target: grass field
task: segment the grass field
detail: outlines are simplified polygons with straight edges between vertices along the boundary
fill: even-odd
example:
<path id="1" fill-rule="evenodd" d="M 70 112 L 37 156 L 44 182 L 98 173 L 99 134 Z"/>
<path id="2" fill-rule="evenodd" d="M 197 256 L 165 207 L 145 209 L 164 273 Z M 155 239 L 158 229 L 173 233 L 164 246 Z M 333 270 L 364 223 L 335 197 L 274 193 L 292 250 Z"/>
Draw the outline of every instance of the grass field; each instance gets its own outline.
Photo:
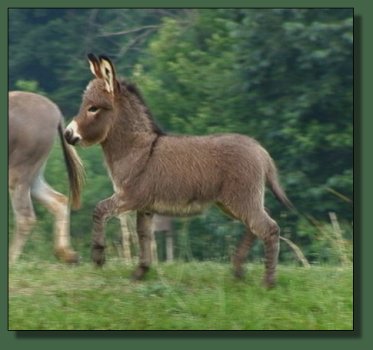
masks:
<path id="1" fill-rule="evenodd" d="M 9 270 L 9 329 L 14 330 L 230 330 L 351 330 L 353 326 L 353 284 L 352 267 L 314 266 L 308 269 L 292 266 L 279 266 L 277 288 L 270 290 L 264 289 L 261 284 L 263 269 L 262 265 L 249 265 L 247 276 L 244 281 L 237 281 L 232 277 L 230 265 L 211 262 L 202 262 L 162 264 L 153 267 L 145 281 L 133 282 L 129 278 L 134 267 L 124 265 L 120 260 L 110 260 L 103 269 L 98 269 L 87 263 L 72 267 L 50 262 L 31 262 L 21 261 Z"/>

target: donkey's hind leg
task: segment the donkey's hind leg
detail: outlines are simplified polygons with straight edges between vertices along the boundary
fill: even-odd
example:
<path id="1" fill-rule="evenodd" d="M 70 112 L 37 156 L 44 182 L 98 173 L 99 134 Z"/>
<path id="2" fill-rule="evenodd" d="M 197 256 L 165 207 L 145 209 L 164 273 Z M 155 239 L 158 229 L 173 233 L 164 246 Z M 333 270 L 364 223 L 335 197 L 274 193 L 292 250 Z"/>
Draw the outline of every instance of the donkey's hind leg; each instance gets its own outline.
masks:
<path id="1" fill-rule="evenodd" d="M 243 222 L 247 228 L 247 231 L 240 244 L 233 258 L 234 272 L 236 277 L 242 277 L 244 273 L 243 267 L 242 266 L 249 250 L 257 237 L 261 238 L 264 242 L 265 258 L 265 272 L 264 283 L 266 287 L 273 287 L 276 282 L 275 277 L 279 251 L 279 227 L 275 221 L 270 217 L 261 203 L 255 208 L 251 208 L 251 210 L 243 212 L 241 205 L 236 207 L 220 204 L 219 206 L 227 213 Z"/>
<path id="2" fill-rule="evenodd" d="M 264 283 L 266 287 L 270 288 L 275 286 L 276 282 L 276 269 L 278 260 L 279 250 L 279 241 L 280 229 L 278 225 L 268 214 L 263 207 L 263 209 L 257 211 L 252 213 L 249 218 L 247 223 L 253 233 L 263 240 L 264 244 L 265 258 L 265 270 Z"/>
<path id="3" fill-rule="evenodd" d="M 239 278 L 243 278 L 244 274 L 244 270 L 243 265 L 249 252 L 257 237 L 253 234 L 248 225 L 247 225 L 247 230 L 240 242 L 235 253 L 232 258 L 232 261 L 234 269 L 234 273 L 235 277 Z M 234 210 L 229 206 L 220 202 L 215 204 L 226 214 L 232 218 L 240 220 L 245 224 L 245 219 L 237 214 L 241 211 L 237 210 Z"/>
<path id="4" fill-rule="evenodd" d="M 78 254 L 71 248 L 70 241 L 70 230 L 69 226 L 70 222 L 70 215 L 68 203 L 68 199 L 60 193 L 52 189 L 45 181 L 42 174 L 39 174 L 36 178 L 32 186 L 31 192 L 34 197 L 53 214 L 55 219 L 54 232 L 54 251 L 57 258 L 67 263 L 74 263 L 78 262 L 79 258 Z"/>
<path id="5" fill-rule="evenodd" d="M 239 278 L 243 278 L 244 274 L 244 270 L 243 265 L 245 261 L 249 251 L 256 239 L 256 236 L 249 230 L 251 229 L 247 229 L 247 231 L 242 238 L 241 242 L 240 242 L 234 255 L 233 256 L 232 260 L 234 268 L 234 273 L 235 277 Z"/>
<path id="6" fill-rule="evenodd" d="M 32 228 L 36 221 L 30 194 L 30 189 L 28 184 L 23 185 L 17 185 L 10 189 L 10 193 L 11 201 L 13 209 L 15 221 L 15 230 L 13 238 L 9 250 L 9 263 L 14 264 L 22 252 L 24 246 L 26 242 L 27 238 L 30 233 Z"/>

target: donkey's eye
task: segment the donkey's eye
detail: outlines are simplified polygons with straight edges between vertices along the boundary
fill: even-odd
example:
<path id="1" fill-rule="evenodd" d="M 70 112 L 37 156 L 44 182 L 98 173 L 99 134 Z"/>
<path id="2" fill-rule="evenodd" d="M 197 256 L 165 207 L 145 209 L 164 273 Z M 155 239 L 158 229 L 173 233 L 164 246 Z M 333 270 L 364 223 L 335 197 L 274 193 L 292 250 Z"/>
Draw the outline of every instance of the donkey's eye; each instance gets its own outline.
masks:
<path id="1" fill-rule="evenodd" d="M 91 106 L 88 110 L 88 112 L 92 112 L 93 113 L 98 111 L 100 109 L 94 106 Z"/>

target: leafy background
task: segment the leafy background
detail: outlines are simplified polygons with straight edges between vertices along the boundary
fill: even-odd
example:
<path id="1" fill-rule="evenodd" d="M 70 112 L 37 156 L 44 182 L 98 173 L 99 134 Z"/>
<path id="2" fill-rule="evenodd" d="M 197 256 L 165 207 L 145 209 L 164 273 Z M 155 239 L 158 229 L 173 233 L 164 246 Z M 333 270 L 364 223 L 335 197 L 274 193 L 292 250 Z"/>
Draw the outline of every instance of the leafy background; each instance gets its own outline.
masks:
<path id="1" fill-rule="evenodd" d="M 282 183 L 298 212 L 290 212 L 281 207 L 269 193 L 267 197 L 267 206 L 282 228 L 282 235 L 296 243 L 311 263 L 339 263 L 351 258 L 353 231 L 353 19 L 351 9 L 9 9 L 9 88 L 34 91 L 47 95 L 58 104 L 68 120 L 77 112 L 81 95 L 91 76 L 85 56 L 89 52 L 104 53 L 114 60 L 118 72 L 138 84 L 157 121 L 168 132 L 182 134 L 206 134 L 224 132 L 238 132 L 255 137 L 268 149 L 278 165 Z M 213 208 L 200 217 L 174 221 L 177 257 L 181 259 L 228 260 L 232 250 L 243 231 L 242 227 L 231 221 Z M 92 210 L 97 202 L 112 193 L 112 187 L 104 168 L 100 147 L 78 150 L 88 170 L 82 210 L 72 213 L 72 234 L 74 244 L 80 247 L 83 255 L 88 251 Z M 51 244 L 52 223 L 48 213 L 38 206 L 39 227 L 25 250 L 31 254 L 46 254 L 40 243 Z M 59 190 L 66 193 L 67 181 L 60 176 L 65 172 L 60 150 L 57 144 L 48 163 L 46 175 L 49 182 Z M 108 238 L 115 243 L 120 237 L 119 226 L 115 219 L 108 227 Z M 284 246 L 281 252 L 281 261 L 294 261 L 294 256 L 288 246 Z M 336 213 L 342 236 L 336 236 L 329 214 Z M 251 254 L 254 259 L 262 258 L 261 247 L 259 243 Z"/>

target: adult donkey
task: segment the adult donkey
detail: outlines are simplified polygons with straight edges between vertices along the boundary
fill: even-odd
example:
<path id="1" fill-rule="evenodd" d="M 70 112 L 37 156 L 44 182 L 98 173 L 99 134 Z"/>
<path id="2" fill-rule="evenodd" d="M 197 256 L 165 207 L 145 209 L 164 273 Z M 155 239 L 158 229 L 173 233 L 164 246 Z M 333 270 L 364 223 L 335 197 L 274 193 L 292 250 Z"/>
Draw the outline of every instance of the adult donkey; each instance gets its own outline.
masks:
<path id="1" fill-rule="evenodd" d="M 163 133 L 156 124 L 136 87 L 124 81 L 117 80 L 115 69 L 111 61 L 105 56 L 96 57 L 90 53 L 88 57 L 91 70 L 95 77 L 88 85 L 84 94 L 79 113 L 68 126 L 65 132 L 66 141 L 74 145 L 79 143 L 84 146 L 101 144 L 115 192 L 112 196 L 98 203 L 93 214 L 92 258 L 97 265 L 104 265 L 104 226 L 107 219 L 118 214 L 133 211 L 137 211 L 137 227 L 140 245 L 139 265 L 134 273 L 134 278 L 142 278 L 151 265 L 150 243 L 151 221 L 154 213 L 165 215 L 190 215 L 199 213 L 211 203 L 217 204 L 221 209 L 232 217 L 241 221 L 246 226 L 247 231 L 233 258 L 235 275 L 240 278 L 243 274 L 243 263 L 250 247 L 257 236 L 264 241 L 265 253 L 265 286 L 272 287 L 275 283 L 275 273 L 279 250 L 279 226 L 268 214 L 263 206 L 266 181 L 275 195 L 286 207 L 291 205 L 279 184 L 275 165 L 268 153 L 257 141 L 247 136 L 236 134 L 228 134 L 204 136 L 174 136 Z"/>
<path id="2" fill-rule="evenodd" d="M 66 262 L 77 262 L 78 255 L 70 248 L 69 223 L 69 215 L 68 198 L 52 189 L 45 181 L 43 175 L 44 166 L 58 132 L 60 137 L 64 156 L 67 167 L 72 197 L 72 204 L 76 209 L 79 205 L 80 192 L 83 176 L 83 168 L 80 160 L 76 153 L 74 148 L 67 144 L 63 136 L 63 125 L 62 115 L 58 107 L 46 97 L 33 93 L 17 91 L 9 92 L 9 191 L 15 219 L 15 230 L 13 240 L 10 247 L 9 254 L 10 263 L 14 263 L 21 253 L 27 238 L 36 220 L 31 199 L 31 195 L 44 205 L 55 216 L 55 240 L 54 245 L 55 255 L 60 259 Z"/>

